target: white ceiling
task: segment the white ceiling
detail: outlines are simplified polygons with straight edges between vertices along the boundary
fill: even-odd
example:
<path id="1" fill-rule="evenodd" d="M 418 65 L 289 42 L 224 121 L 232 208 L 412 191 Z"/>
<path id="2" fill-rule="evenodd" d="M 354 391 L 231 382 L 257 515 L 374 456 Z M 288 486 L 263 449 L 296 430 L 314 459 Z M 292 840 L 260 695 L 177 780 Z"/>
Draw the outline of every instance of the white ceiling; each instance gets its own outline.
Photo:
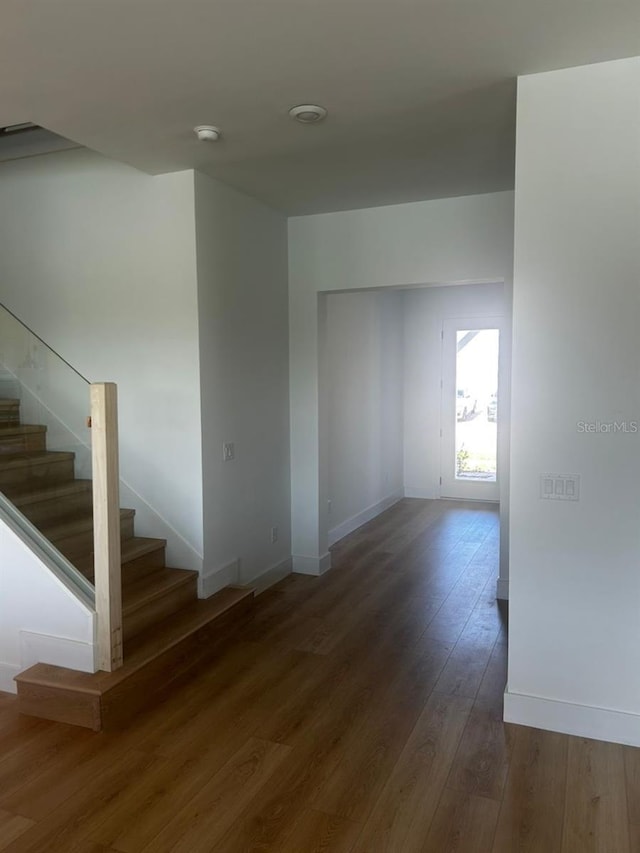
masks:
<path id="1" fill-rule="evenodd" d="M 2 0 L 0 39 L 0 127 L 30 120 L 103 153 L 153 174 L 194 167 L 223 180 L 289 213 L 305 213 L 500 190 L 513 187 L 516 75 L 640 54 L 640 2 L 636 0 Z M 299 126 L 286 115 L 290 105 L 318 102 L 329 110 L 329 118 L 319 126 Z M 191 128 L 198 123 L 216 123 L 225 133 L 216 146 L 197 142 Z"/>

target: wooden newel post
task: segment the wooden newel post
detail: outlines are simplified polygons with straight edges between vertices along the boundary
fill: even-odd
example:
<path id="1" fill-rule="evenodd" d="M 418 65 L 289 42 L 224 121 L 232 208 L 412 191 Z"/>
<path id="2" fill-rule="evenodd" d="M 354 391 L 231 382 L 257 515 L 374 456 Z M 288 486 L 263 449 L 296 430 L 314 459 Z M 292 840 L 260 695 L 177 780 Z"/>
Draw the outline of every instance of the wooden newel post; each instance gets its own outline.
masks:
<path id="1" fill-rule="evenodd" d="M 95 599 L 97 617 L 98 665 L 101 670 L 112 671 L 123 665 L 121 563 L 118 440 L 117 409 L 117 386 L 113 383 L 91 384 L 91 427 L 92 443 Z"/>

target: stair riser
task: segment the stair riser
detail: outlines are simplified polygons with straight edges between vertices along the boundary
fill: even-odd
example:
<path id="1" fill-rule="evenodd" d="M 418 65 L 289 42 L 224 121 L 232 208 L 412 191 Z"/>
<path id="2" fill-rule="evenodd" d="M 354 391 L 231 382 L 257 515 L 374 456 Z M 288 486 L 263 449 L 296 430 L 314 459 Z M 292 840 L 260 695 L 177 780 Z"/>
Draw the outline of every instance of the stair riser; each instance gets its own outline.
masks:
<path id="1" fill-rule="evenodd" d="M 46 435 L 44 432 L 2 437 L 0 430 L 0 456 L 4 456 L 29 452 L 40 452 L 46 450 Z"/>
<path id="2" fill-rule="evenodd" d="M 61 552 L 71 561 L 76 557 L 88 554 L 89 552 L 93 551 L 93 538 L 94 540 L 93 528 L 64 537 L 54 537 L 50 540 L 56 547 Z M 134 521 L 132 516 L 121 521 L 121 541 L 134 536 Z"/>
<path id="3" fill-rule="evenodd" d="M 137 635 L 152 625 L 166 618 L 197 599 L 197 576 L 188 582 L 181 585 L 178 589 L 170 591 L 165 595 L 137 609 L 131 613 L 125 613 L 123 617 L 123 632 L 125 642 Z"/>
<path id="4" fill-rule="evenodd" d="M 99 697 L 45 686 L 25 684 L 18 687 L 19 712 L 23 714 L 78 726 L 99 731 L 102 727 L 100 703 Z"/>
<path id="5" fill-rule="evenodd" d="M 122 563 L 122 575 L 123 579 L 131 580 L 147 575 L 157 568 L 165 566 L 165 548 L 159 548 L 150 553 L 135 559 Z M 74 558 L 73 563 L 76 568 L 93 583 L 94 577 L 93 559 L 91 555 L 83 556 Z"/>
<path id="6" fill-rule="evenodd" d="M 7 409 L 0 408 L 0 427 L 9 425 L 12 426 L 16 426 L 20 424 L 19 408 Z"/>
<path id="7" fill-rule="evenodd" d="M 51 526 L 60 518 L 76 512 L 83 513 L 91 511 L 92 505 L 92 494 L 90 490 L 72 495 L 33 504 L 27 504 L 18 508 L 35 526 Z"/>
<path id="8" fill-rule="evenodd" d="M 36 488 L 43 488 L 48 485 L 73 479 L 74 475 L 73 459 L 54 461 L 42 464 L 37 464 L 8 468 L 3 468 L 0 462 L 0 490 L 3 486 L 26 485 Z"/>
<path id="9" fill-rule="evenodd" d="M 160 548 L 148 554 L 122 564 L 122 573 L 124 578 L 126 576 L 127 581 L 131 581 L 148 575 L 156 569 L 166 565 L 165 548 Z"/>

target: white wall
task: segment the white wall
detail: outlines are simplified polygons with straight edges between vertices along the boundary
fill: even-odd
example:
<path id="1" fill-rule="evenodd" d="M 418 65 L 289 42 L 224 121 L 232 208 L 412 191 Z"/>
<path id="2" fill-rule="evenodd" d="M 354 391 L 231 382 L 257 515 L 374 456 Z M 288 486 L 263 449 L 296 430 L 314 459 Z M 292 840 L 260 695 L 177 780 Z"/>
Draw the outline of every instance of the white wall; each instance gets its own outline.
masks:
<path id="1" fill-rule="evenodd" d="M 321 420 L 325 419 L 328 427 L 328 448 L 329 544 L 333 543 L 375 516 L 403 496 L 403 453 L 404 319 L 402 293 L 386 291 L 367 291 L 354 293 L 332 294 L 327 297 L 325 365 L 321 365 Z"/>
<path id="2" fill-rule="evenodd" d="M 195 186 L 202 409 L 202 449 L 204 488 L 204 589 L 207 594 L 232 581 L 247 583 L 266 572 L 270 577 L 290 571 L 290 513 L 287 253 L 286 219 L 258 202 L 197 172 Z M 235 443 L 235 460 L 223 463 L 222 443 Z M 271 527 L 278 527 L 278 542 L 271 543 Z"/>
<path id="3" fill-rule="evenodd" d="M 0 300 L 91 381 L 116 381 L 119 389 L 121 476 L 141 498 L 125 489 L 121 503 L 137 508 L 136 531 L 141 535 L 168 536 L 170 562 L 188 568 L 200 568 L 203 548 L 198 341 L 193 172 L 150 177 L 83 149 L 0 164 Z"/>
<path id="4" fill-rule="evenodd" d="M 0 691 L 17 692 L 13 677 L 20 671 L 38 662 L 53 664 L 91 672 L 95 671 L 94 611 L 91 606 L 76 596 L 65 583 L 49 570 L 25 542 L 19 531 L 0 511 Z"/>
<path id="5" fill-rule="evenodd" d="M 511 576 L 508 692 L 505 697 L 506 719 L 535 726 L 640 745 L 640 433 L 582 432 L 579 423 L 636 422 L 640 414 L 640 58 L 523 77 L 519 82 L 515 230 L 511 499 Z M 540 501 L 539 474 L 544 472 L 581 474 L 580 502 Z"/>
<path id="6" fill-rule="evenodd" d="M 424 288 L 404 291 L 405 339 L 405 434 L 404 479 L 406 494 L 411 497 L 436 498 L 440 495 L 441 456 L 440 452 L 442 352 L 441 333 L 445 319 L 461 318 L 504 317 L 507 327 L 501 337 L 501 349 L 507 347 L 507 361 L 510 339 L 509 312 L 504 284 L 477 284 L 456 287 Z M 505 440 L 508 436 L 509 389 L 506 381 L 501 385 L 500 401 L 506 417 L 500 419 L 500 450 L 504 451 Z M 501 474 L 508 468 L 508 454 L 499 466 Z"/>
<path id="7" fill-rule="evenodd" d="M 509 289 L 512 271 L 513 225 L 513 193 L 500 193 L 294 218 L 289 221 L 290 331 L 292 476 L 292 544 L 295 570 L 317 574 L 329 567 L 326 491 L 320 477 L 320 449 L 324 442 L 319 430 L 318 381 L 319 322 L 318 293 L 389 286 L 504 281 Z"/>

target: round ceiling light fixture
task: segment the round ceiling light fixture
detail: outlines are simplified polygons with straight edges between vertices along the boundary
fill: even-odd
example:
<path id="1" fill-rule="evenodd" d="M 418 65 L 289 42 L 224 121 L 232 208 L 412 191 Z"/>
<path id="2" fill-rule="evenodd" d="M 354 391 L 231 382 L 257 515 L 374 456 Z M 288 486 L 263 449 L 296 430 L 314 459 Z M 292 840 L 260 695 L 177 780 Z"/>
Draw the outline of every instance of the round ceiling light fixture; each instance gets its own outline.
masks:
<path id="1" fill-rule="evenodd" d="M 206 142 L 217 142 L 221 136 L 221 131 L 217 127 L 209 125 L 199 125 L 194 128 L 194 131 L 199 141 Z"/>
<path id="2" fill-rule="evenodd" d="M 309 124 L 318 123 L 327 117 L 327 110 L 322 106 L 310 104 L 305 104 L 292 107 L 289 111 L 289 116 L 300 123 L 305 124 Z"/>

